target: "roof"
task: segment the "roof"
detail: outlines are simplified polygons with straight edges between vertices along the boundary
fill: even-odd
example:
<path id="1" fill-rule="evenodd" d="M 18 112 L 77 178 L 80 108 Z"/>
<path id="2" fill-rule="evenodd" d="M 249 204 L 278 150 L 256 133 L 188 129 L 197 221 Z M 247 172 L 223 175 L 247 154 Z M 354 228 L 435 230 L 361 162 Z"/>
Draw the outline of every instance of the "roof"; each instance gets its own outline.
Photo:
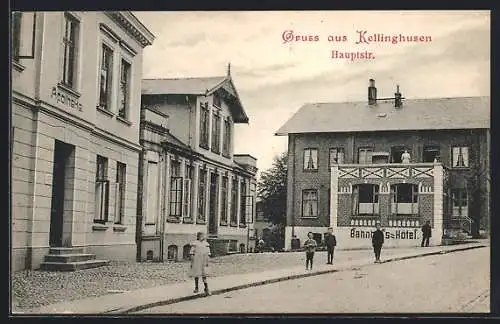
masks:
<path id="1" fill-rule="evenodd" d="M 151 95 L 158 94 L 170 94 L 203 95 L 219 85 L 226 80 L 226 76 L 219 76 L 215 77 L 187 78 L 172 78 L 150 79 L 142 79 L 142 94 L 147 94 Z"/>
<path id="2" fill-rule="evenodd" d="M 277 131 L 275 135 L 285 135 L 298 133 L 349 132 L 407 130 L 467 129 L 482 128 L 490 128 L 490 97 L 456 97 L 452 98 L 404 99 L 402 108 L 394 108 L 394 100 L 381 101 L 375 106 L 369 106 L 367 102 L 321 103 L 305 104 Z"/>
<path id="3" fill-rule="evenodd" d="M 148 79 L 142 79 L 142 84 L 141 95 L 209 95 L 216 91 L 222 91 L 228 95 L 224 97 L 230 108 L 235 123 L 248 123 L 248 118 L 242 104 L 235 86 L 230 75 L 226 76 L 206 77 L 184 78 L 170 78 Z"/>

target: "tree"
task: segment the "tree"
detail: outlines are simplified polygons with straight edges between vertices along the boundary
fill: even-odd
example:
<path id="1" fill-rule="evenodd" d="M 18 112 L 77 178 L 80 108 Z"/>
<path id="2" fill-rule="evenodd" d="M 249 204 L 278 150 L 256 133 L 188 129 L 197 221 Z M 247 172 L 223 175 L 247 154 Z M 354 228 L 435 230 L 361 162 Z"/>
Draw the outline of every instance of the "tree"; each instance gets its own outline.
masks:
<path id="1" fill-rule="evenodd" d="M 261 173 L 261 176 L 257 186 L 257 195 L 262 203 L 262 210 L 265 216 L 275 225 L 284 225 L 286 221 L 287 187 L 287 165 L 288 155 L 286 151 L 273 159 L 272 167 Z"/>

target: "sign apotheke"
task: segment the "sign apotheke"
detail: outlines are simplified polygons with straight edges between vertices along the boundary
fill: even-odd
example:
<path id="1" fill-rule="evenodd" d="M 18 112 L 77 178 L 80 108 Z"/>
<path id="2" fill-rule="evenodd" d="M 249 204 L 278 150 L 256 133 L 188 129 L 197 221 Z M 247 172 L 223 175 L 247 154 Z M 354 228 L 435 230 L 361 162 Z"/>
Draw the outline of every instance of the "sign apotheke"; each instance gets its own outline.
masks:
<path id="1" fill-rule="evenodd" d="M 67 93 L 62 91 L 61 90 L 58 86 L 53 86 L 51 92 L 51 98 L 55 99 L 56 102 L 59 103 L 63 104 L 71 108 L 81 111 L 83 110 L 82 104 L 80 103 L 79 103 L 78 99 Z"/>

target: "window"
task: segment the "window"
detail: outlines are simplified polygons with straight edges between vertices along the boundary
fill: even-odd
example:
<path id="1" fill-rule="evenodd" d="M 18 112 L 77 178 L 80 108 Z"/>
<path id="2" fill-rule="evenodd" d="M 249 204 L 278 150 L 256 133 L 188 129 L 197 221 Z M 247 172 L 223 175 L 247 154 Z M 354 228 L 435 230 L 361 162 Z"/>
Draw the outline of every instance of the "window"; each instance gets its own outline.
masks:
<path id="1" fill-rule="evenodd" d="M 12 13 L 12 49 L 11 47 L 12 52 L 11 54 L 13 59 L 17 61 L 19 60 L 20 49 L 21 35 L 21 27 L 22 13 L 20 12 L 16 12 Z"/>
<path id="2" fill-rule="evenodd" d="M 180 177 L 181 163 L 178 161 L 172 160 L 171 163 L 171 171 L 170 176 L 173 177 Z"/>
<path id="3" fill-rule="evenodd" d="M 213 106 L 218 107 L 216 108 L 220 108 L 222 107 L 221 102 L 221 97 L 216 94 L 214 94 L 213 97 Z"/>
<path id="4" fill-rule="evenodd" d="M 469 151 L 468 147 L 452 147 L 452 167 L 458 167 L 456 168 L 465 167 L 469 167 Z"/>
<path id="5" fill-rule="evenodd" d="M 95 213 L 94 222 L 99 223 L 104 223 L 108 221 L 109 197 L 109 182 L 107 178 L 107 172 L 108 162 L 107 158 L 97 155 L 96 168 L 96 191 L 95 204 L 96 208 Z"/>
<path id="6" fill-rule="evenodd" d="M 99 107 L 110 111 L 111 106 L 112 84 L 112 76 L 113 56 L 113 52 L 108 46 L 103 44 L 102 47 L 102 53 L 100 75 L 100 86 L 99 103 Z"/>
<path id="7" fill-rule="evenodd" d="M 119 117 L 126 119 L 128 118 L 129 106 L 130 87 L 130 83 L 131 65 L 126 61 L 122 59 L 121 63 L 120 76 L 120 93 L 119 109 L 118 113 Z"/>
<path id="8" fill-rule="evenodd" d="M 170 204 L 169 215 L 177 220 L 181 216 L 182 206 L 183 179 L 182 177 L 171 177 L 170 188 Z"/>
<path id="9" fill-rule="evenodd" d="M 202 102 L 200 105 L 200 147 L 207 149 L 208 149 L 209 135 L 208 130 L 209 132 L 209 114 L 208 103 L 203 104 Z"/>
<path id="10" fill-rule="evenodd" d="M 230 153 L 231 137 L 231 122 L 229 117 L 224 120 L 224 126 L 223 145 L 223 149 L 222 154 L 225 156 L 229 157 Z"/>
<path id="11" fill-rule="evenodd" d="M 167 260 L 172 261 L 177 261 L 178 259 L 178 247 L 175 245 L 171 245 L 167 247 Z"/>
<path id="12" fill-rule="evenodd" d="M 122 224 L 124 215 L 125 199 L 126 174 L 126 164 L 117 161 L 117 168 L 116 181 L 117 189 L 116 191 L 117 195 L 116 199 L 115 220 L 115 224 Z"/>
<path id="13" fill-rule="evenodd" d="M 230 224 L 236 227 L 237 223 L 237 210 L 238 212 L 237 203 L 237 199 L 238 183 L 237 179 L 233 179 L 232 183 L 231 194 L 231 205 Z"/>
<path id="14" fill-rule="evenodd" d="M 391 185 L 391 210 L 392 214 L 396 214 L 400 215 L 405 214 L 413 214 L 413 215 L 418 213 L 418 186 L 414 184 L 405 184 L 401 183 L 399 184 Z"/>
<path id="15" fill-rule="evenodd" d="M 191 211 L 192 199 L 191 195 L 192 191 L 192 186 L 193 170 L 192 166 L 186 164 L 183 193 L 183 211 L 182 209 L 183 217 L 184 221 L 191 221 L 192 217 L 191 216 Z"/>
<path id="16" fill-rule="evenodd" d="M 76 79 L 77 57 L 77 49 L 79 29 L 79 21 L 69 14 L 64 14 L 65 20 L 63 43 L 63 74 L 62 83 L 71 88 L 75 88 Z"/>
<path id="17" fill-rule="evenodd" d="M 318 194 L 317 190 L 303 190 L 302 195 L 302 217 L 306 218 L 309 217 L 318 217 Z"/>
<path id="18" fill-rule="evenodd" d="M 440 153 L 440 147 L 438 146 L 424 146 L 423 153 L 423 159 L 422 159 L 424 163 L 430 163 L 434 162 L 435 159 L 439 159 Z"/>
<path id="19" fill-rule="evenodd" d="M 464 188 L 457 188 L 455 189 L 451 189 L 452 203 L 452 217 L 468 216 L 468 193 L 466 189 Z"/>
<path id="20" fill-rule="evenodd" d="M 411 155 L 411 151 L 410 149 L 403 146 L 397 146 L 391 148 L 391 162 L 394 163 L 402 163 L 402 154 L 406 151 Z"/>
<path id="21" fill-rule="evenodd" d="M 206 208 L 206 180 L 207 172 L 204 170 L 200 170 L 199 178 L 199 182 L 198 205 L 198 214 L 197 221 L 202 223 L 205 222 L 206 216 L 205 218 Z"/>
<path id="22" fill-rule="evenodd" d="M 358 151 L 358 163 L 361 164 L 371 164 L 372 162 L 372 157 L 373 149 L 371 148 L 359 148 Z"/>
<path id="23" fill-rule="evenodd" d="M 244 181 L 242 181 L 240 185 L 241 185 L 240 194 L 240 225 L 246 225 L 246 182 Z"/>
<path id="24" fill-rule="evenodd" d="M 222 178 L 221 195 L 221 216 L 220 221 L 221 225 L 227 225 L 227 205 L 228 201 L 227 197 L 228 191 L 228 180 L 227 176 Z"/>
<path id="25" fill-rule="evenodd" d="M 344 162 L 344 149 L 342 148 L 331 148 L 330 150 L 329 157 L 330 163 L 330 167 L 336 164 L 343 164 Z"/>
<path id="26" fill-rule="evenodd" d="M 304 149 L 304 170 L 316 170 L 318 169 L 318 165 L 317 160 L 318 162 L 318 153 L 317 149 L 306 148 L 308 149 Z"/>
<path id="27" fill-rule="evenodd" d="M 212 152 L 216 153 L 220 153 L 220 136 L 221 118 L 218 112 L 214 112 L 213 114 L 212 127 Z"/>
<path id="28" fill-rule="evenodd" d="M 353 215 L 371 215 L 378 214 L 379 212 L 378 204 L 379 200 L 379 185 L 373 184 L 360 184 L 353 187 L 353 196 L 352 194 L 353 201 L 352 205 L 353 209 Z"/>

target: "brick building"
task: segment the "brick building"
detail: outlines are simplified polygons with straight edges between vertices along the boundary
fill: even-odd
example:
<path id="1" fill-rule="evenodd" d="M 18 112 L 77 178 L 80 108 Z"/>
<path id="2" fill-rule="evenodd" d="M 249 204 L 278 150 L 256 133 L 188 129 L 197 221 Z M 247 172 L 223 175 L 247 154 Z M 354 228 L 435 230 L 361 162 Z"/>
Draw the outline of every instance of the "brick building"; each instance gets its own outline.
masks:
<path id="1" fill-rule="evenodd" d="M 476 237 L 480 230 L 489 231 L 490 203 L 490 140 L 489 97 L 472 97 L 417 99 L 404 100 L 397 89 L 394 98 L 378 99 L 374 80 L 370 80 L 368 101 L 356 102 L 306 104 L 277 131 L 277 135 L 288 136 L 288 170 L 286 248 L 291 247 L 291 237 L 296 236 L 302 243 L 311 230 L 319 241 L 329 226 L 334 228 L 340 247 L 367 247 L 371 245 L 370 236 L 376 222 L 380 221 L 385 232 L 386 246 L 415 246 L 421 241 L 421 226 L 428 220 L 432 227 L 432 244 L 440 244 L 443 234 L 454 236 L 463 231 Z"/>
<path id="2" fill-rule="evenodd" d="M 134 260 L 136 248 L 135 238 L 138 161 L 141 148 L 139 142 L 140 86 L 143 48 L 152 44 L 154 37 L 131 12 L 15 12 L 12 18 L 12 125 L 11 134 L 12 206 L 11 249 L 13 270 L 39 267 L 50 250 L 58 254 L 63 251 L 87 252 L 78 256 L 88 260 L 93 254 L 99 259 L 121 259 Z M 47 261 L 61 258 L 52 256 Z"/>
<path id="3" fill-rule="evenodd" d="M 250 155 L 234 154 L 234 125 L 240 123 L 248 123 L 248 118 L 241 103 L 228 68 L 227 76 L 202 78 L 166 79 L 142 79 L 141 143 L 143 147 L 140 164 L 138 215 L 140 219 L 137 230 L 138 250 L 138 260 L 180 260 L 188 257 L 189 245 L 195 238 L 198 231 L 206 233 L 214 255 L 249 250 L 254 246 L 253 227 L 255 208 L 256 182 L 256 159 Z"/>

